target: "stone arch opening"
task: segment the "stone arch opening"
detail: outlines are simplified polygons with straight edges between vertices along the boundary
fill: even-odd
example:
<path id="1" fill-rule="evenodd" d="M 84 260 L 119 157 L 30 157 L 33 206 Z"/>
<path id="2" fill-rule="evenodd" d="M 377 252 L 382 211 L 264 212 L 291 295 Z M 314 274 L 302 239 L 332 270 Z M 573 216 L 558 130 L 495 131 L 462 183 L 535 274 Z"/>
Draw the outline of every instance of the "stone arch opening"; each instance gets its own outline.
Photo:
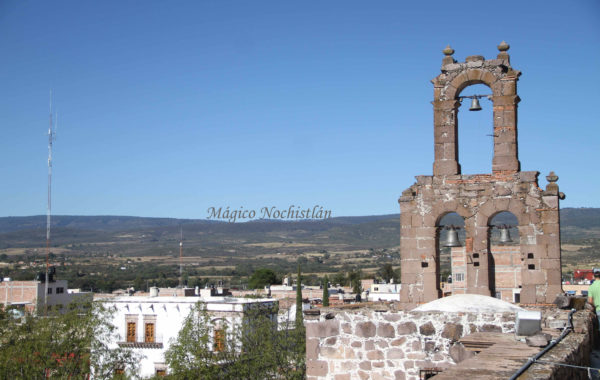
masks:
<path id="1" fill-rule="evenodd" d="M 460 172 L 473 174 L 488 173 L 491 171 L 494 147 L 493 106 L 493 102 L 485 98 L 479 99 L 482 110 L 474 112 L 469 110 L 472 102 L 472 98 L 463 98 L 460 100 L 460 96 L 491 95 L 492 93 L 490 87 L 483 82 L 468 84 L 457 96 L 460 101 L 457 108 L 456 145 L 457 152 L 456 155 Z"/>
<path id="2" fill-rule="evenodd" d="M 515 214 L 509 211 L 500 211 L 490 216 L 488 223 L 489 233 L 488 243 L 490 246 L 497 245 L 505 246 L 509 245 L 511 246 L 520 244 L 519 221 Z M 503 234 L 506 237 L 510 237 L 510 241 L 503 241 Z M 502 229 L 506 229 L 508 232 L 502 233 Z"/>
<path id="3" fill-rule="evenodd" d="M 464 218 L 456 212 L 448 211 L 439 216 L 436 222 L 436 272 L 439 288 L 444 296 L 452 294 L 453 284 L 457 283 L 462 286 L 466 278 L 466 270 L 460 262 L 463 255 L 467 234 Z M 455 266 L 455 262 L 459 264 Z"/>
<path id="4" fill-rule="evenodd" d="M 500 211 L 491 215 L 488 220 L 488 231 L 489 273 L 489 284 L 491 295 L 509 302 L 516 302 L 520 301 L 520 291 L 522 284 L 521 274 L 522 272 L 522 261 L 518 218 L 511 211 Z"/>

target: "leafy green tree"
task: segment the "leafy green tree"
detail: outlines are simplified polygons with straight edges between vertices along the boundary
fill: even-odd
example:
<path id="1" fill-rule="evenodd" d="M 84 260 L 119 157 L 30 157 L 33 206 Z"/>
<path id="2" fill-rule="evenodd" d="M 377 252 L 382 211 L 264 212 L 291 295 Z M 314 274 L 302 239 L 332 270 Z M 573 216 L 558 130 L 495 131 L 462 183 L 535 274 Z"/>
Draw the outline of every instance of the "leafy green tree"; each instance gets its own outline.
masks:
<path id="1" fill-rule="evenodd" d="M 348 274 L 348 278 L 353 290 L 353 293 L 357 294 L 361 294 L 362 292 L 361 280 L 362 276 L 362 271 L 359 269 L 354 269 L 356 270 L 351 270 Z"/>
<path id="2" fill-rule="evenodd" d="M 133 374 L 138 373 L 136 369 L 139 358 L 130 350 L 118 348 L 109 348 L 106 343 L 116 334 L 115 327 L 111 324 L 110 311 L 97 302 L 72 304 L 62 312 L 52 309 L 47 317 L 36 316 L 29 313 L 20 318 L 14 309 L 0 312 L 0 379 L 42 379 L 48 376 L 59 379 L 86 378 L 91 375 L 97 378 L 114 378 L 116 369 L 125 369 Z"/>
<path id="3" fill-rule="evenodd" d="M 220 325 L 222 337 L 226 337 L 225 342 L 215 351 L 215 325 L 204 304 L 198 303 L 186 319 L 176 341 L 172 343 L 165 355 L 166 361 L 171 370 L 170 377 L 177 379 L 254 379 L 304 379 L 304 351 L 298 351 L 296 330 L 279 330 L 276 321 L 271 316 L 278 310 L 260 306 L 246 310 L 242 324 L 236 326 Z"/>
<path id="4" fill-rule="evenodd" d="M 273 270 L 265 268 L 260 268 L 255 271 L 252 275 L 249 280 L 249 287 L 252 289 L 256 289 L 265 287 L 265 286 L 273 284 L 277 282 L 277 276 Z"/>
<path id="5" fill-rule="evenodd" d="M 342 272 L 337 272 L 332 279 L 332 283 L 334 284 L 338 284 L 343 286 L 347 284 L 347 279 L 344 273 Z"/>
<path id="6" fill-rule="evenodd" d="M 323 294 L 322 298 L 323 298 L 322 302 L 324 307 L 328 307 L 329 305 L 329 300 L 328 283 L 329 283 L 327 275 L 325 275 L 323 282 Z"/>
<path id="7" fill-rule="evenodd" d="M 133 285 L 134 289 L 137 291 L 139 291 L 143 289 L 145 284 L 141 276 L 137 275 L 135 279 Z"/>
<path id="8" fill-rule="evenodd" d="M 354 294 L 360 295 L 362 292 L 362 287 L 360 279 L 354 279 L 352 282 L 352 290 Z"/>
<path id="9" fill-rule="evenodd" d="M 388 263 L 385 263 L 379 270 L 377 274 L 387 283 L 389 283 L 393 278 L 394 282 L 398 282 L 397 274 L 394 270 L 392 264 Z"/>

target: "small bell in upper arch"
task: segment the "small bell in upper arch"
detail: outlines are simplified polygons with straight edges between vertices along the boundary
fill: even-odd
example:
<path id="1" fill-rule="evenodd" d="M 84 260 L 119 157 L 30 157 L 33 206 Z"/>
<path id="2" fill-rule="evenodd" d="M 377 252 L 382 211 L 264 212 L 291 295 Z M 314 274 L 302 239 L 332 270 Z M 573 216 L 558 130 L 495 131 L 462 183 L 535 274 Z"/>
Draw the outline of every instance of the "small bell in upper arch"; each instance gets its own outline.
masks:
<path id="1" fill-rule="evenodd" d="M 479 101 L 477 97 L 475 97 L 472 99 L 471 106 L 469 109 L 469 111 L 478 111 L 482 110 L 481 105 L 480 107 Z"/>

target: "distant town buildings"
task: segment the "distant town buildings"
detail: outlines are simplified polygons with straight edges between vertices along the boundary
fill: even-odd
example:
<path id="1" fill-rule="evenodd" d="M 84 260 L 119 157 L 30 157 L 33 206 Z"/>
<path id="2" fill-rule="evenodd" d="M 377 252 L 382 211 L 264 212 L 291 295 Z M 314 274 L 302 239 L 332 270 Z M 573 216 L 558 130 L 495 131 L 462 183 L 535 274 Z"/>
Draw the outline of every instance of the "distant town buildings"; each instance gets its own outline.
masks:
<path id="1" fill-rule="evenodd" d="M 70 303 L 74 301 L 92 300 L 92 293 L 88 292 L 82 292 L 78 289 L 68 289 L 68 282 L 65 280 L 56 280 L 53 274 L 49 275 L 47 298 L 44 297 L 45 291 L 45 281 L 43 278 L 38 280 L 28 281 L 14 281 L 9 278 L 3 278 L 0 284 L 0 303 L 5 307 L 10 306 L 30 312 L 35 312 L 43 309 L 45 300 L 48 307 L 65 307 Z"/>
<path id="2" fill-rule="evenodd" d="M 392 281 L 391 283 L 373 283 L 368 291 L 367 300 L 370 301 L 400 301 L 400 293 L 401 285 Z"/>

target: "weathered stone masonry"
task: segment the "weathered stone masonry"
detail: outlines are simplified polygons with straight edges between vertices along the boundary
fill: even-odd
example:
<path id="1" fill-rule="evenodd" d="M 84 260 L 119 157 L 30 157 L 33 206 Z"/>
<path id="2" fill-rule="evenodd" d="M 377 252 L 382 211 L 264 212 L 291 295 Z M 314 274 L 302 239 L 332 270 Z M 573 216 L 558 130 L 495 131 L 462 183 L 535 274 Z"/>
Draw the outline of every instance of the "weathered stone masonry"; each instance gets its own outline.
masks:
<path id="1" fill-rule="evenodd" d="M 514 331 L 514 313 L 489 313 L 395 312 L 379 312 L 367 309 L 336 313 L 334 319 L 306 320 L 307 350 L 307 379 L 332 379 L 336 380 L 365 379 L 418 379 L 420 368 L 448 368 L 461 360 L 464 350 L 457 340 L 473 332 L 485 331 L 510 333 Z"/>
<path id="2" fill-rule="evenodd" d="M 496 59 L 486 60 L 481 56 L 469 56 L 464 63 L 457 63 L 452 57 L 453 49 L 445 49 L 441 74 L 432 80 L 434 87 L 434 133 L 435 157 L 432 176 L 416 176 L 417 182 L 403 192 L 399 200 L 401 212 L 401 241 L 402 301 L 412 303 L 427 302 L 441 297 L 439 278 L 439 222 L 444 215 L 455 212 L 465 219 L 467 268 L 465 275 L 467 293 L 492 295 L 495 287 L 491 262 L 489 235 L 490 222 L 497 213 L 508 211 L 517 217 L 520 240 L 522 290 L 521 303 L 550 303 L 561 290 L 561 272 L 559 200 L 565 196 L 558 191 L 557 178 L 552 172 L 547 178 L 549 183 L 544 191 L 538 185 L 538 171 L 521 172 L 517 146 L 517 81 L 521 73 L 511 67 L 508 46 L 504 43 L 497 47 L 500 51 Z M 494 126 L 494 152 L 491 174 L 462 175 L 460 169 L 458 150 L 458 111 L 460 104 L 460 94 L 463 89 L 473 84 L 486 84 L 492 91 Z"/>
<path id="3" fill-rule="evenodd" d="M 515 313 L 452 313 L 430 312 L 384 311 L 362 308 L 358 310 L 323 309 L 319 316 L 305 316 L 306 336 L 306 358 L 307 380 L 364 380 L 368 379 L 415 380 L 420 378 L 420 370 L 427 368 L 443 369 L 442 373 L 434 377 L 446 380 L 468 378 L 507 379 L 523 365 L 530 356 L 506 358 L 498 357 L 494 346 L 474 356 L 461 345 L 460 339 L 474 332 L 497 332 L 513 337 Z M 544 356 L 543 360 L 582 366 L 589 366 L 593 313 L 584 310 L 576 312 L 573 319 L 574 331 Z M 568 367 L 545 364 L 533 364 L 523 378 L 527 379 L 586 379 L 588 372 Z M 567 310 L 543 309 L 542 327 L 546 333 L 553 331 L 554 339 L 567 324 Z"/>

